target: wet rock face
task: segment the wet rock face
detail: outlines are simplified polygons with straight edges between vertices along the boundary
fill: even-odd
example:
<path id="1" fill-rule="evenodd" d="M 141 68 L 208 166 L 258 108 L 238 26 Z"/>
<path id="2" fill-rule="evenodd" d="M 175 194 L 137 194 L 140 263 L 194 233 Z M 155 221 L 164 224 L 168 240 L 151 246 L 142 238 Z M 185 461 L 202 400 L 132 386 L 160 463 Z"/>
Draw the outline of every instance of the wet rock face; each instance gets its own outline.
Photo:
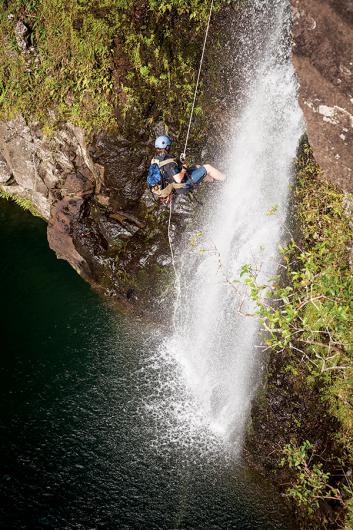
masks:
<path id="1" fill-rule="evenodd" d="M 76 233 L 87 211 L 87 203 L 93 197 L 97 182 L 101 176 L 102 168 L 94 164 L 88 155 L 84 140 L 84 134 L 80 129 L 67 124 L 56 130 L 51 138 L 44 137 L 41 130 L 35 123 L 29 126 L 21 116 L 10 122 L 0 122 L 0 188 L 11 195 L 24 198 L 30 201 L 42 217 L 48 221 L 48 239 L 50 247 L 54 250 L 59 258 L 67 260 L 85 279 L 92 281 L 94 274 L 87 261 L 76 248 Z"/>
<path id="2" fill-rule="evenodd" d="M 89 149 L 86 144 L 83 130 L 68 124 L 62 124 L 50 138 L 44 137 L 39 126 L 27 124 L 22 117 L 9 122 L 0 122 L 0 190 L 29 200 L 48 223 L 47 231 L 49 244 L 59 258 L 68 261 L 79 274 L 101 292 L 118 302 L 121 307 L 140 310 L 145 304 L 147 297 L 153 297 L 153 289 L 157 286 L 159 269 L 167 264 L 165 257 L 168 252 L 165 224 L 165 216 L 159 205 L 155 204 L 146 190 L 145 180 L 150 148 L 139 141 L 131 142 L 119 137 L 101 137 L 94 140 Z"/>
<path id="3" fill-rule="evenodd" d="M 306 123 L 308 136 L 316 159 L 324 173 L 324 177 L 347 191 L 353 192 L 353 24 L 353 2 L 349 0 L 292 0 L 293 16 L 293 62 L 296 69 L 300 85 L 300 100 Z"/>
<path id="4" fill-rule="evenodd" d="M 80 273 L 86 279 L 90 281 L 92 274 L 86 262 L 76 249 L 74 237 L 75 228 L 80 221 L 84 204 L 84 200 L 79 198 L 73 198 L 71 199 L 65 198 L 55 203 L 52 208 L 52 214 L 49 220 L 48 227 L 48 240 L 50 247 L 55 251 L 58 258 L 67 260 L 74 269 Z"/>
<path id="5" fill-rule="evenodd" d="M 146 188 L 146 166 L 151 149 L 140 140 L 137 137 L 129 140 L 118 136 L 100 135 L 93 139 L 90 150 L 91 155 L 94 161 L 105 168 L 104 180 L 100 192 L 104 195 L 109 198 L 109 204 L 114 210 L 119 209 L 134 209 L 142 196 Z"/>

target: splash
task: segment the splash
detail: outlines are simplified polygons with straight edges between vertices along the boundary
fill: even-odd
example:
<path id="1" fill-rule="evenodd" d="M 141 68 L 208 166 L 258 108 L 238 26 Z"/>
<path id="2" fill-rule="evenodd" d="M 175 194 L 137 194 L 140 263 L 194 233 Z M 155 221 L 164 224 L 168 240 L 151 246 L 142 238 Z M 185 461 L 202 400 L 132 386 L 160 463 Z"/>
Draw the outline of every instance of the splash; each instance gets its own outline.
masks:
<path id="1" fill-rule="evenodd" d="M 158 355 L 170 369 L 167 385 L 169 398 L 160 396 L 160 406 L 173 428 L 173 436 L 197 438 L 198 433 L 207 433 L 208 438 L 241 447 L 244 428 L 259 377 L 258 350 L 256 346 L 258 323 L 252 315 L 253 308 L 244 289 L 236 283 L 243 265 L 248 264 L 257 269 L 262 280 L 275 275 L 278 264 L 277 250 L 287 209 L 288 193 L 295 153 L 302 130 L 302 115 L 297 102 L 297 86 L 290 58 L 289 30 L 290 26 L 289 2 L 281 0 L 254 1 L 242 21 L 242 110 L 234 119 L 233 134 L 227 158 L 227 181 L 209 210 L 200 231 L 185 236 L 179 265 L 181 284 L 175 315 L 175 331 L 164 343 Z"/>

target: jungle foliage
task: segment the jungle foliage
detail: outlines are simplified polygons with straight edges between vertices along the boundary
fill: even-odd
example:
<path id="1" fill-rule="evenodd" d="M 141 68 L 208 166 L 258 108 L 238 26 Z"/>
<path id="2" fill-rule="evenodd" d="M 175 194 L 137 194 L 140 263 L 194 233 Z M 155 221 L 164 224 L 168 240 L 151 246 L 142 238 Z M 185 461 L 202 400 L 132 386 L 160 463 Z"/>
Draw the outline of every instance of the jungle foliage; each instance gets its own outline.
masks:
<path id="1" fill-rule="evenodd" d="M 128 117 L 130 123 L 144 123 L 147 115 L 150 122 L 161 120 L 182 126 L 191 101 L 204 30 L 210 4 L 201 0 L 92 0 L 7 0 L 0 14 L 0 117 L 9 118 L 21 113 L 28 118 L 37 120 L 45 125 L 45 130 L 48 135 L 58 120 L 67 120 L 88 130 L 101 127 L 110 128 L 123 127 Z M 20 20 L 28 29 L 22 37 L 15 28 Z M 215 0 L 215 11 L 223 4 L 230 0 Z M 21 49 L 21 40 L 26 43 L 25 50 Z"/>

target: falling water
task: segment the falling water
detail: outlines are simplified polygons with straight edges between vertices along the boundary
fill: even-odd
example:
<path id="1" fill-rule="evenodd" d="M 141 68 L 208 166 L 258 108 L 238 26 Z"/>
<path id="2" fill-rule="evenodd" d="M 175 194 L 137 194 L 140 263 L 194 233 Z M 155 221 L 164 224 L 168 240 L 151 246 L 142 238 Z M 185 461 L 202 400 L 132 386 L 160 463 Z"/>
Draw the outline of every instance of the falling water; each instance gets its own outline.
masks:
<path id="1" fill-rule="evenodd" d="M 232 441 L 233 446 L 240 447 L 246 420 L 259 376 L 258 349 L 256 345 L 258 334 L 258 322 L 251 315 L 253 308 L 244 289 L 237 282 L 241 268 L 245 263 L 257 270 L 261 281 L 274 275 L 278 266 L 277 252 L 286 216 L 288 193 L 295 153 L 302 130 L 302 117 L 297 100 L 297 87 L 291 62 L 289 37 L 290 21 L 289 0 L 259 0 L 251 2 L 240 25 L 242 29 L 242 48 L 240 54 L 242 62 L 242 108 L 234 119 L 233 133 L 227 158 L 227 180 L 216 201 L 210 206 L 207 218 L 194 232 L 186 234 L 182 249 L 178 249 L 181 284 L 175 315 L 175 331 L 165 342 L 159 354 L 169 370 L 162 393 L 169 395 L 159 400 L 161 410 L 171 421 L 179 436 L 204 432 L 211 440 Z"/>

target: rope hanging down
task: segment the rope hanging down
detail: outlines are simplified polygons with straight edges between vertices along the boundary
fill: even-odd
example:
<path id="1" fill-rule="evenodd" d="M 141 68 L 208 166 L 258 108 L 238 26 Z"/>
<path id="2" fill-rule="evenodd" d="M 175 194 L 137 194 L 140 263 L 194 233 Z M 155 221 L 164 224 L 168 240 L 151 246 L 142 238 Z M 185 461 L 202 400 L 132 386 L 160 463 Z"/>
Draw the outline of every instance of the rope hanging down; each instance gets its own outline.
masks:
<path id="1" fill-rule="evenodd" d="M 176 297 L 174 303 L 173 326 L 176 331 L 177 319 L 177 313 L 179 308 L 179 304 L 181 293 L 181 289 L 180 276 L 176 268 L 175 260 L 172 242 L 171 233 L 171 227 L 172 205 L 172 200 L 170 200 L 169 207 L 168 233 L 168 237 L 171 254 L 172 263 L 174 271 L 175 278 Z"/>
<path id="2" fill-rule="evenodd" d="M 214 0 L 211 0 L 210 8 L 203 46 L 197 77 L 192 106 L 189 122 L 185 144 L 184 148 L 184 152 L 181 156 L 185 160 L 193 116 L 194 112 L 198 89 L 202 68 L 205 52 L 206 46 L 210 25 L 212 13 L 214 2 Z M 176 313 L 178 305 L 177 301 L 179 300 L 180 296 L 180 278 L 177 271 L 175 263 L 175 259 L 172 242 L 171 231 L 172 202 L 172 196 L 169 205 L 168 235 L 168 237 L 171 254 L 172 263 L 176 279 L 177 285 L 177 300 L 175 304 L 174 325 L 176 321 Z"/>
<path id="3" fill-rule="evenodd" d="M 174 255 L 172 243 L 171 232 L 171 226 L 172 206 L 172 199 L 171 197 L 169 204 L 169 210 L 168 229 L 168 237 L 171 254 L 172 262 L 173 267 L 176 278 L 178 277 L 177 271 L 176 269 Z"/>
<path id="4" fill-rule="evenodd" d="M 202 52 L 195 89 L 192 106 L 187 133 L 184 149 L 184 151 L 182 155 L 185 160 L 186 156 L 187 146 L 188 144 L 191 127 L 195 106 L 197 95 L 200 78 L 201 74 L 205 51 L 210 25 L 212 13 L 214 2 L 214 0 L 211 0 L 211 2 L 208 20 L 204 41 L 203 46 Z"/>

